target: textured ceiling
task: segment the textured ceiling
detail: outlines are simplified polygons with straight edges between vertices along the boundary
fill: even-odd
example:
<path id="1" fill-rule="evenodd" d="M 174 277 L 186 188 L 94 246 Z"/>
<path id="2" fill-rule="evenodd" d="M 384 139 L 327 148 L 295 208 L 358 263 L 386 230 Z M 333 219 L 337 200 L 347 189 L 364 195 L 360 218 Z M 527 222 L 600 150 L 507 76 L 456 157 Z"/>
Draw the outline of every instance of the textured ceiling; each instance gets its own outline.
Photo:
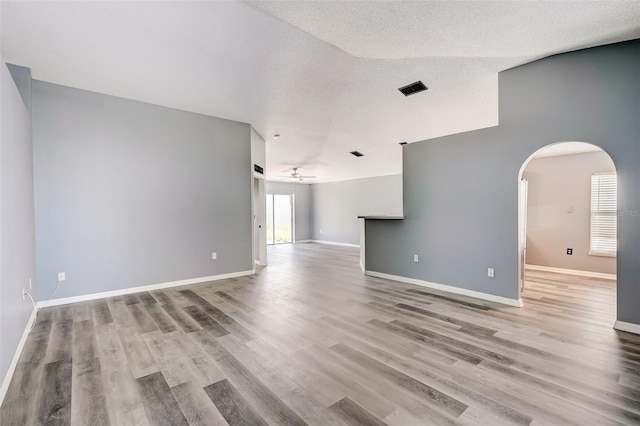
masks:
<path id="1" fill-rule="evenodd" d="M 356 57 L 380 59 L 394 59 L 428 57 L 539 57 L 569 49 L 589 46 L 638 35 L 638 2 L 620 1 L 343 1 L 251 1 L 253 5 L 312 35 L 333 45 Z"/>
<path id="2" fill-rule="evenodd" d="M 301 2 L 29 2 L 1 2 L 1 49 L 5 61 L 30 67 L 36 79 L 249 123 L 267 139 L 267 172 L 270 179 L 297 165 L 303 174 L 318 175 L 318 182 L 401 173 L 401 140 L 410 142 L 497 125 L 497 72 L 557 52 L 640 37 L 640 2 L 537 2 L 533 1 L 357 2 Z M 421 79 L 430 90 L 405 99 L 396 88 Z M 366 156 L 357 159 L 347 153 L 355 149 Z"/>

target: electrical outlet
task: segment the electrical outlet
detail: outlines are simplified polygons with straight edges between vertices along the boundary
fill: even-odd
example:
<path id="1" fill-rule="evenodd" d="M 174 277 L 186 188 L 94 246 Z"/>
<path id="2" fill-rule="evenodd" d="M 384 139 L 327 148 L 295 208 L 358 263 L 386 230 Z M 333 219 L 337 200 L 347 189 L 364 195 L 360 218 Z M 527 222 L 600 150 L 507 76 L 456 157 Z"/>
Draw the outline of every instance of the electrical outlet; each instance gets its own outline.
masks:
<path id="1" fill-rule="evenodd" d="M 214 252 L 212 254 L 212 260 L 216 260 L 217 258 L 217 254 L 218 253 Z"/>
<path id="2" fill-rule="evenodd" d="M 419 262 L 419 256 L 416 254 L 414 254 L 413 259 L 414 262 L 417 263 Z"/>
<path id="3" fill-rule="evenodd" d="M 58 281 L 65 281 L 66 277 L 66 276 L 65 272 L 59 272 L 58 275 Z"/>
<path id="4" fill-rule="evenodd" d="M 567 248 L 566 253 L 568 255 L 572 255 L 573 251 L 573 249 L 571 248 Z"/>
<path id="5" fill-rule="evenodd" d="M 494 268 L 490 267 L 487 270 L 487 276 L 493 278 L 495 277 L 495 272 Z"/>
<path id="6" fill-rule="evenodd" d="M 22 300 L 25 301 L 26 299 L 27 292 L 26 289 L 23 288 L 22 293 Z"/>

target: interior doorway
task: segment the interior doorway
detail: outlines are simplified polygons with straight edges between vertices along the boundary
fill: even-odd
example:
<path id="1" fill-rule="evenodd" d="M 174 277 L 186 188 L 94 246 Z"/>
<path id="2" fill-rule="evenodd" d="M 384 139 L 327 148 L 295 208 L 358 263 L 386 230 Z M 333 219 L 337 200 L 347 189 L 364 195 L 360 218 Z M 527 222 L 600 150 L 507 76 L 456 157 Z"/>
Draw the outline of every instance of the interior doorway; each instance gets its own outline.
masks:
<path id="1" fill-rule="evenodd" d="M 608 154 L 596 145 L 580 142 L 561 142 L 546 146 L 532 154 L 523 164 L 518 175 L 518 233 L 519 291 L 522 298 L 539 304 L 537 297 L 544 298 L 546 303 L 556 303 L 574 307 L 583 306 L 589 300 L 599 298 L 600 306 L 592 305 L 585 309 L 605 311 L 604 305 L 611 305 L 615 321 L 617 234 L 617 176 L 614 162 Z M 532 287 L 527 294 L 528 284 Z"/>
<path id="2" fill-rule="evenodd" d="M 253 255 L 255 264 L 265 266 L 267 263 L 266 242 L 265 221 L 266 208 L 265 207 L 265 183 L 264 178 L 260 177 L 254 175 L 252 188 L 253 198 L 252 196 L 253 214 Z"/>
<path id="3" fill-rule="evenodd" d="M 267 194 L 266 199 L 266 208 L 267 212 L 266 217 L 266 235 L 267 244 L 271 245 L 293 243 L 295 240 L 295 235 L 294 218 L 295 214 L 294 201 L 294 195 Z"/>

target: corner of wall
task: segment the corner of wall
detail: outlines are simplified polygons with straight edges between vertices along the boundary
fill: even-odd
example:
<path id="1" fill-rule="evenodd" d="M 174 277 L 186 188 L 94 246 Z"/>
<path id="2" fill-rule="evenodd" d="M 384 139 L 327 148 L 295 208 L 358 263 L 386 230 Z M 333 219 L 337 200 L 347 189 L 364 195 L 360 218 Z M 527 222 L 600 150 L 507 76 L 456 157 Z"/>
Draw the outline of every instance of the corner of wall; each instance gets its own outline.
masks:
<path id="1" fill-rule="evenodd" d="M 31 69 L 26 67 L 10 64 L 6 64 L 9 71 L 19 92 L 24 104 L 28 111 L 32 110 L 31 109 L 31 105 L 32 91 L 31 86 L 32 80 L 31 73 Z"/>
<path id="2" fill-rule="evenodd" d="M 1 82 L 0 133 L 0 200 L 0 269 L 0 357 L 0 376 L 3 382 L 0 398 L 4 396 L 9 381 L 34 317 L 31 301 L 21 295 L 25 289 L 29 289 L 29 281 L 35 284 L 35 234 L 32 139 L 31 126 L 31 115 L 27 105 L 30 98 L 31 77 L 29 68 L 13 67 L 15 76 L 10 72 L 10 67 L 2 61 L 0 65 Z"/>

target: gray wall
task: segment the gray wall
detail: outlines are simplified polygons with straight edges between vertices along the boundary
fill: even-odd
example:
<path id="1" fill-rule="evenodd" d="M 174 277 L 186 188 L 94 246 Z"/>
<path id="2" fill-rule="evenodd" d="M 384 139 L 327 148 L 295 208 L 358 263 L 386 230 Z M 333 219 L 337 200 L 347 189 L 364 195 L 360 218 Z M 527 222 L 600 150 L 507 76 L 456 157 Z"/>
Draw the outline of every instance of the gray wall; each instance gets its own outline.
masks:
<path id="1" fill-rule="evenodd" d="M 26 107 L 30 112 L 31 106 L 31 95 L 32 91 L 31 86 L 32 81 L 31 76 L 31 72 L 29 68 L 21 66 L 10 64 L 6 64 L 19 92 L 22 99 Z"/>
<path id="2" fill-rule="evenodd" d="M 500 126 L 405 145 L 403 150 L 404 172 L 404 221 L 373 221 L 367 225 L 366 269 L 460 287 L 514 299 L 518 299 L 518 176 L 520 168 L 527 158 L 539 148 L 558 141 L 582 141 L 598 145 L 610 154 L 617 168 L 619 210 L 633 212 L 640 207 L 640 41 L 633 41 L 555 56 L 499 73 Z M 640 324 L 640 285 L 637 278 L 640 274 L 640 217 L 624 213 L 618 219 L 618 320 Z M 487 266 L 495 267 L 495 278 L 487 278 Z M 412 263 L 413 253 L 421 254 L 421 263 Z"/>
<path id="3" fill-rule="evenodd" d="M 31 135 L 31 117 L 5 64 L 2 60 L 0 66 L 1 81 L 0 88 L 0 243 L 0 379 L 4 380 L 5 376 L 33 308 L 29 299 L 23 302 L 22 293 L 23 288 L 29 289 L 29 279 L 35 279 L 34 195 L 33 184 L 33 169 Z M 28 98 L 28 87 L 24 93 Z M 37 290 L 35 280 L 33 291 Z"/>
<path id="4" fill-rule="evenodd" d="M 603 151 L 532 159 L 525 169 L 523 175 L 528 181 L 527 254 L 527 264 L 612 274 L 616 274 L 616 259 L 611 257 L 590 256 L 590 207 L 591 175 L 595 173 L 608 172 L 615 172 L 615 167 L 610 157 Z M 566 248 L 573 248 L 573 255 L 566 255 Z"/>
<path id="5" fill-rule="evenodd" d="M 66 297 L 253 269 L 251 203 L 252 166 L 249 125 L 41 82 L 34 80 L 32 101 L 34 150 L 38 281 L 41 287 L 40 300 L 49 299 L 56 285 L 58 271 L 66 271 L 66 280 L 61 286 L 55 298 Z M 215 261 L 210 258 L 214 250 L 218 255 Z"/>
<path id="6" fill-rule="evenodd" d="M 272 182 L 266 181 L 266 194 L 291 195 L 295 195 L 295 237 L 296 241 L 312 239 L 311 185 L 307 184 L 276 182 Z"/>
<path id="7" fill-rule="evenodd" d="M 312 185 L 313 227 L 312 239 L 335 242 L 360 245 L 360 219 L 356 216 L 367 215 L 402 215 L 402 174 L 318 184 Z"/>

